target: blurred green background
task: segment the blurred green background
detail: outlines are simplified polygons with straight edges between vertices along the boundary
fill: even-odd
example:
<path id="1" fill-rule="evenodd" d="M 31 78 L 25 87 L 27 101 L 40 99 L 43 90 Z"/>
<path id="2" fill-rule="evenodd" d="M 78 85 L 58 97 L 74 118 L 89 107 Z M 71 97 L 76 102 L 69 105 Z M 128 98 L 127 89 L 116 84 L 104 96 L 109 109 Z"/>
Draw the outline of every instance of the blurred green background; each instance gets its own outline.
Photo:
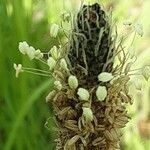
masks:
<path id="1" fill-rule="evenodd" d="M 60 24 L 60 13 L 65 10 L 75 12 L 80 5 L 80 0 L 0 0 L 0 150 L 51 150 L 55 149 L 55 145 L 54 141 L 56 133 L 52 116 L 52 108 L 45 103 L 45 98 L 48 93 L 53 87 L 53 83 L 51 79 L 41 77 L 24 73 L 19 78 L 15 78 L 15 72 L 13 68 L 13 62 L 20 63 L 28 67 L 45 68 L 42 64 L 33 61 L 29 61 L 28 58 L 22 56 L 18 50 L 18 42 L 24 40 L 35 47 L 47 52 L 54 45 L 58 45 L 58 38 L 51 38 L 49 32 L 50 28 L 50 24 L 54 22 Z M 150 21 L 149 17 L 150 11 L 150 0 L 98 0 L 103 3 L 103 4 L 106 9 L 113 8 L 113 15 L 120 29 L 124 20 L 129 20 L 142 23 L 144 28 L 144 36 L 141 38 L 137 38 L 133 47 L 134 48 L 138 59 L 133 68 L 138 68 L 146 65 L 150 65 Z M 133 119 L 132 120 L 123 131 L 124 134 L 122 138 L 122 150 L 130 150 L 134 149 L 139 150 L 150 150 L 150 80 L 146 84 L 143 79 L 143 91 L 135 91 L 134 104 L 128 109 Z M 44 125 L 47 119 L 48 117 L 48 127 L 52 130 L 48 130 Z M 63 39 L 63 35 L 60 33 L 59 37 Z M 89 0 L 90 2 L 94 2 L 94 0 Z"/>

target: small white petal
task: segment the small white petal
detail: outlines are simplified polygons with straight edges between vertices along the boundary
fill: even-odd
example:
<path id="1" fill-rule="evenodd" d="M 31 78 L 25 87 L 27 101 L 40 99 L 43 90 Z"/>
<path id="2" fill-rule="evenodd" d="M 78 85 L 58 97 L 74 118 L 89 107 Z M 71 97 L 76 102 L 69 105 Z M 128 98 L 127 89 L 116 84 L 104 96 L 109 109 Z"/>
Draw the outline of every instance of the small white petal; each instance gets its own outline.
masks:
<path id="1" fill-rule="evenodd" d="M 53 70 L 56 65 L 56 61 L 51 57 L 49 57 L 47 61 L 47 63 L 49 67 L 50 70 Z"/>
<path id="2" fill-rule="evenodd" d="M 99 74 L 98 77 L 99 81 L 103 82 L 107 82 L 113 79 L 113 75 L 111 73 L 105 72 L 103 72 Z"/>
<path id="3" fill-rule="evenodd" d="M 96 91 L 96 95 L 98 100 L 100 101 L 104 101 L 107 96 L 107 90 L 105 86 L 99 86 L 97 90 Z"/>
<path id="4" fill-rule="evenodd" d="M 36 50 L 34 53 L 36 59 L 39 59 L 43 57 L 43 53 L 39 50 Z"/>
<path id="5" fill-rule="evenodd" d="M 82 107 L 83 111 L 83 115 L 85 118 L 87 122 L 92 121 L 93 121 L 93 113 L 91 109 L 91 108 Z"/>
<path id="6" fill-rule="evenodd" d="M 23 65 L 19 64 L 18 65 L 14 63 L 14 68 L 16 71 L 16 77 L 18 77 L 19 73 L 23 72 L 22 66 Z"/>
<path id="7" fill-rule="evenodd" d="M 55 81 L 54 84 L 56 89 L 60 91 L 61 91 L 62 87 L 62 85 L 60 81 Z"/>
<path id="8" fill-rule="evenodd" d="M 60 61 L 60 66 L 63 70 L 68 71 L 67 63 L 65 59 L 63 57 Z"/>
<path id="9" fill-rule="evenodd" d="M 143 66 L 142 73 L 142 74 L 147 81 L 148 81 L 148 80 L 150 77 L 150 66 L 145 66 L 144 68 Z"/>
<path id="10" fill-rule="evenodd" d="M 71 75 L 70 77 L 69 75 L 68 82 L 68 83 L 71 89 L 76 89 L 78 86 L 78 78 L 77 80 L 76 76 Z"/>
<path id="11" fill-rule="evenodd" d="M 30 59 L 31 60 L 35 58 L 35 51 L 34 47 L 30 46 L 27 52 L 27 54 Z"/>
<path id="12" fill-rule="evenodd" d="M 50 35 L 53 37 L 56 37 L 58 33 L 59 29 L 59 26 L 56 24 L 52 24 L 50 31 Z"/>
<path id="13" fill-rule="evenodd" d="M 89 91 L 83 88 L 79 88 L 77 94 L 79 95 L 79 99 L 84 101 L 88 101 L 90 96 L 89 92 L 87 92 Z"/>
<path id="14" fill-rule="evenodd" d="M 28 46 L 27 42 L 23 41 L 25 42 L 19 42 L 19 51 L 23 54 L 25 55 L 25 53 L 26 55 L 29 49 L 29 44 Z"/>
<path id="15" fill-rule="evenodd" d="M 51 56 L 56 60 L 59 59 L 60 55 L 60 53 L 57 48 L 56 46 L 53 46 L 50 51 Z"/>

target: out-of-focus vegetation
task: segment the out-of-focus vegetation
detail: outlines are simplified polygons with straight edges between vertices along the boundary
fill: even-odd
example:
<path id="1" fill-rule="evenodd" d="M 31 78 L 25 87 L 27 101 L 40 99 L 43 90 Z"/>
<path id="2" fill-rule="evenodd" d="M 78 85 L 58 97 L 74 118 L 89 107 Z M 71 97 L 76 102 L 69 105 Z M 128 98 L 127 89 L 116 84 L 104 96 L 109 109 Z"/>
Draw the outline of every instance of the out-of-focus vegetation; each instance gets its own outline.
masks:
<path id="1" fill-rule="evenodd" d="M 59 23 L 60 21 L 60 13 L 64 10 L 71 10 L 74 12 L 80 5 L 80 0 L 4 0 L 0 0 L 0 80 L 0 149 L 5 150 L 22 150 L 26 149 L 31 150 L 49 150 L 54 149 L 55 145 L 54 141 L 56 133 L 52 116 L 52 109 L 45 104 L 45 97 L 52 88 L 53 87 L 53 83 L 51 79 L 41 77 L 30 74 L 24 74 L 16 79 L 13 67 L 13 62 L 21 63 L 25 66 L 30 66 L 38 68 L 42 68 L 46 67 L 39 63 L 30 61 L 21 55 L 18 51 L 18 42 L 25 40 L 31 45 L 44 51 L 48 51 L 54 45 L 58 45 L 58 39 L 50 37 L 49 32 L 50 24 L 54 22 Z M 136 40 L 133 48 L 135 51 L 138 59 L 133 68 L 139 68 L 145 65 L 150 65 L 150 46 L 149 42 L 150 38 L 150 21 L 149 17 L 150 9 L 149 10 L 150 0 L 136 0 L 132 1 L 126 0 L 100 0 L 107 9 L 112 8 L 114 18 L 117 22 L 119 31 L 121 32 L 121 26 L 125 20 L 139 22 L 143 24 L 144 30 L 144 36 Z M 122 149 L 127 150 L 135 149 L 138 150 L 149 150 L 150 146 L 150 80 L 147 84 L 143 79 L 143 88 L 142 92 L 139 91 L 134 93 L 135 100 L 133 105 L 129 107 L 129 111 L 133 119 L 123 131 L 124 135 L 122 138 Z M 44 125 L 48 117 L 48 127 L 52 130 L 47 130 Z M 60 38 L 63 38 L 62 34 L 60 32 Z M 88 1 L 92 2 L 95 0 L 90 0 Z"/>

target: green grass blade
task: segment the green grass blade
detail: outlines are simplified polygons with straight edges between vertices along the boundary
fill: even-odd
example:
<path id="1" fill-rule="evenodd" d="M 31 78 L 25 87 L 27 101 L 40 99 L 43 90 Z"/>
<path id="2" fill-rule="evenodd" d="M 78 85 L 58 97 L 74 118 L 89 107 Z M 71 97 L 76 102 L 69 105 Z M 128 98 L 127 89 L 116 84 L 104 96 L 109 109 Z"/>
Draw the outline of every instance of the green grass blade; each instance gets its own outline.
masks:
<path id="1" fill-rule="evenodd" d="M 47 81 L 46 81 L 42 84 L 36 89 L 35 90 L 35 91 L 23 105 L 21 106 L 20 111 L 18 114 L 17 118 L 16 116 L 16 121 L 15 119 L 13 126 L 12 124 L 12 129 L 10 133 L 9 134 L 8 139 L 5 145 L 4 150 L 11 150 L 11 148 L 15 139 L 15 138 L 17 135 L 17 131 L 23 121 L 24 118 L 28 113 L 30 109 L 35 102 L 42 93 L 51 85 L 53 84 L 49 83 L 52 82 L 52 81 L 51 79 L 50 82 L 49 81 L 49 80 Z"/>

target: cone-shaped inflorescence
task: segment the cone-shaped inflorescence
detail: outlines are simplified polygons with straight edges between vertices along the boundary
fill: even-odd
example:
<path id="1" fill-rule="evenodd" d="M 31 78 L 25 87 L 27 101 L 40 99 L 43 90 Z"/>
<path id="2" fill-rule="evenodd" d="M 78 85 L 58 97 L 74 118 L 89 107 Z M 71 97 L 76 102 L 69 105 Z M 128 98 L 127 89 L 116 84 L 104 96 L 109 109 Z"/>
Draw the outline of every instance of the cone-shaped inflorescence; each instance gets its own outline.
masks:
<path id="1" fill-rule="evenodd" d="M 113 53 L 115 52 L 114 43 L 111 37 L 111 25 L 105 12 L 101 9 L 100 5 L 96 3 L 97 4 L 91 5 L 83 6 L 74 20 L 74 26 L 69 43 L 68 55 L 56 63 L 59 65 L 54 70 L 54 78 L 57 80 L 55 90 L 48 95 L 47 100 L 53 100 L 53 104 L 55 113 L 56 121 L 58 128 L 57 150 L 112 150 L 119 149 L 120 135 L 119 129 L 124 128 L 129 119 L 126 110 L 125 103 L 131 103 L 130 97 L 128 94 L 127 84 L 130 79 L 126 72 L 121 75 L 122 67 L 125 67 L 125 61 L 117 68 L 113 69 Z M 67 64 L 65 62 L 66 57 L 68 57 L 70 61 L 70 68 L 67 68 Z M 113 77 L 114 70 L 117 70 L 116 75 L 119 71 L 119 76 L 116 78 Z"/>
<path id="2" fill-rule="evenodd" d="M 97 77 L 99 73 L 100 72 L 104 71 L 111 72 L 112 70 L 112 53 L 114 48 L 113 46 L 113 42 L 111 36 L 111 30 L 110 19 L 106 14 L 105 12 L 98 3 L 96 3 L 92 5 L 84 5 L 80 10 L 73 22 L 73 32 L 71 38 L 69 56 L 70 61 L 72 68 L 72 73 L 76 74 L 83 86 L 83 84 L 90 86 L 93 86 L 96 82 L 97 84 Z"/>
<path id="3" fill-rule="evenodd" d="M 111 29 L 112 24 L 109 18 L 99 4 L 91 5 L 84 5 L 79 11 L 73 22 L 73 28 L 68 44 L 69 44 L 68 53 L 66 53 L 66 48 L 60 46 L 59 48 L 55 46 L 49 51 L 47 62 L 44 61 L 43 54 L 40 50 L 36 50 L 25 42 L 20 42 L 19 47 L 20 52 L 24 55 L 28 55 L 29 59 L 37 59 L 49 66 L 49 71 L 44 70 L 34 69 L 35 73 L 41 75 L 48 76 L 52 75 L 55 80 L 54 85 L 54 90 L 50 92 L 46 99 L 47 102 L 51 102 L 53 106 L 55 114 L 55 118 L 58 129 L 57 147 L 55 148 L 58 150 L 113 150 L 120 149 L 119 145 L 121 136 L 120 129 L 124 127 L 128 121 L 129 118 L 126 109 L 126 103 L 132 104 L 132 100 L 129 94 L 129 81 L 131 75 L 135 75 L 134 70 L 130 70 L 132 64 L 135 60 L 133 56 L 129 52 L 125 52 L 122 42 L 124 41 L 124 36 L 118 39 L 116 34 L 113 41 Z M 19 64 L 20 65 L 13 64 L 16 71 L 16 78 L 18 74 L 24 71 L 32 73 L 32 68 L 26 68 Z M 60 29 L 58 25 L 54 24 L 51 29 L 51 35 L 56 37 L 59 30 Z M 148 81 L 150 74 L 150 68 L 146 67 L 142 72 L 143 77 Z M 142 29 L 138 24 L 138 29 L 136 26 L 136 33 L 142 35 Z M 118 60 L 118 64 L 114 67 L 114 57 Z M 142 87 L 138 85 L 138 91 Z M 66 16 L 68 21 L 69 15 L 63 15 Z"/>

